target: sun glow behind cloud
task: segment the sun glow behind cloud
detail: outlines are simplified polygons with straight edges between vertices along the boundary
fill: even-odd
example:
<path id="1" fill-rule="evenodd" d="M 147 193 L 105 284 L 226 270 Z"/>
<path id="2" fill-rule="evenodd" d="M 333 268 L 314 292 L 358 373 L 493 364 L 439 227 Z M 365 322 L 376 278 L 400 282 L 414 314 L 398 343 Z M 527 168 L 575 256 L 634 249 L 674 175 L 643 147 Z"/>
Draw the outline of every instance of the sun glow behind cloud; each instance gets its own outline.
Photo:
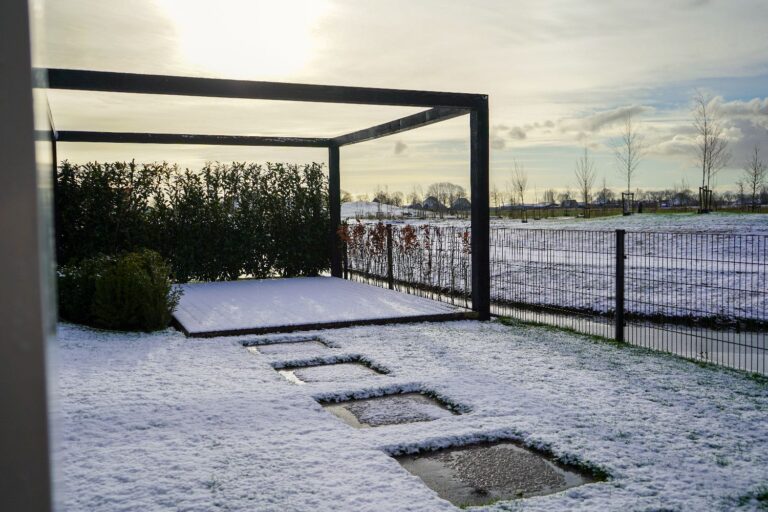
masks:
<path id="1" fill-rule="evenodd" d="M 173 22 L 181 56 L 203 73 L 221 77 L 234 78 L 243 77 L 265 79 L 288 77 L 302 70 L 311 61 L 313 53 L 321 47 L 321 38 L 317 36 L 319 23 L 328 11 L 328 4 L 320 0 L 304 0 L 289 3 L 270 0 L 226 0 L 214 2 L 202 0 L 156 0 L 159 6 Z"/>

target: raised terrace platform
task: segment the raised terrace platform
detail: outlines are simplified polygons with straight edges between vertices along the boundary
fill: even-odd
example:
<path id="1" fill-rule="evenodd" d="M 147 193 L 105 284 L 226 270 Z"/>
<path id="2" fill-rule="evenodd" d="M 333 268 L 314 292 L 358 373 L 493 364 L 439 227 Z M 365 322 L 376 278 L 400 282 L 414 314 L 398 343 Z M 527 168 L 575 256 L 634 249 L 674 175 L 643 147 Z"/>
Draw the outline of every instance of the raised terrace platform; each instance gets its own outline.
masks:
<path id="1" fill-rule="evenodd" d="M 188 284 L 182 286 L 184 292 L 174 315 L 175 324 L 188 336 L 197 337 L 284 332 L 366 325 L 425 321 L 436 321 L 472 318 L 474 313 L 466 309 L 412 295 L 333 277 L 308 277 L 304 278 L 253 280 Z"/>

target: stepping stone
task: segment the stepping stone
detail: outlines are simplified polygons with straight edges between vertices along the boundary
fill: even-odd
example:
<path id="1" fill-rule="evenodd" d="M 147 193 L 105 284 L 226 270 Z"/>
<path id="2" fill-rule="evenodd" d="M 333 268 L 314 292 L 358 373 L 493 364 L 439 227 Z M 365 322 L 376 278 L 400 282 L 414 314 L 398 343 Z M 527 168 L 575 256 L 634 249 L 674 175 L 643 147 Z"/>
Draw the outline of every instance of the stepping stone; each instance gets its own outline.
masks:
<path id="1" fill-rule="evenodd" d="M 359 362 L 355 361 L 353 362 L 336 363 L 299 367 L 290 367 L 277 370 L 281 375 L 291 382 L 298 384 L 321 382 L 332 382 L 351 381 L 368 378 L 382 375 L 382 373 Z"/>
<path id="2" fill-rule="evenodd" d="M 568 466 L 511 442 L 476 444 L 420 454 L 395 457 L 403 467 L 413 474 L 418 476 L 441 497 L 460 507 L 486 505 L 499 500 L 517 499 L 560 492 L 566 489 L 601 480 L 594 475 L 574 466 Z"/>
<path id="3" fill-rule="evenodd" d="M 445 417 L 449 417 L 455 414 L 437 400 L 420 393 L 405 393 L 371 398 L 367 399 L 352 400 L 339 403 L 326 403 L 322 404 L 325 409 L 338 417 L 351 426 L 357 428 L 365 428 L 407 423 L 429 421 Z"/>
<path id="4" fill-rule="evenodd" d="M 273 355 L 297 353 L 323 353 L 330 349 L 326 344 L 318 340 L 309 340 L 303 339 L 303 340 L 279 342 L 265 344 L 253 345 L 246 348 L 253 353 L 258 353 L 268 355 Z"/>

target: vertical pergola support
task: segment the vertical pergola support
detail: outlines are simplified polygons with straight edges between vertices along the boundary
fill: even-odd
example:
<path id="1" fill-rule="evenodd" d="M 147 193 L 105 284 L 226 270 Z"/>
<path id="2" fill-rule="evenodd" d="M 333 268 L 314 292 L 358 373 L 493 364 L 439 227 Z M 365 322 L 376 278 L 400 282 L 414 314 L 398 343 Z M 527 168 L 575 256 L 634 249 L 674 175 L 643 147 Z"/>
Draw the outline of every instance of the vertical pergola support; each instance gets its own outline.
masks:
<path id="1" fill-rule="evenodd" d="M 471 221 L 472 307 L 482 321 L 490 318 L 490 272 L 489 249 L 489 114 L 487 98 L 481 105 L 471 111 L 470 115 L 471 149 L 470 165 L 471 203 Z"/>
<path id="2" fill-rule="evenodd" d="M 50 306 L 54 290 L 51 281 L 50 228 L 48 220 L 52 210 L 50 199 L 48 131 L 41 119 L 46 99 L 32 93 L 31 68 L 31 41 L 41 45 L 38 20 L 29 17 L 38 11 L 22 0 L 12 0 L 0 3 L 0 110 L 3 114 L 0 131 L 0 266 L 2 277 L 0 284 L 0 425 L 0 511 L 48 512 L 52 509 L 48 398 L 49 382 L 55 383 L 55 379 L 48 376 L 47 351 L 52 346 L 55 315 Z M 34 143 L 36 130 L 43 131 L 46 138 L 38 144 Z"/>
<path id="3" fill-rule="evenodd" d="M 328 149 L 329 179 L 329 212 L 330 216 L 329 231 L 330 256 L 331 274 L 334 277 L 342 277 L 342 264 L 341 247 L 337 232 L 338 228 L 341 224 L 341 199 L 340 176 L 340 153 L 339 146 L 335 144 L 331 144 Z"/>

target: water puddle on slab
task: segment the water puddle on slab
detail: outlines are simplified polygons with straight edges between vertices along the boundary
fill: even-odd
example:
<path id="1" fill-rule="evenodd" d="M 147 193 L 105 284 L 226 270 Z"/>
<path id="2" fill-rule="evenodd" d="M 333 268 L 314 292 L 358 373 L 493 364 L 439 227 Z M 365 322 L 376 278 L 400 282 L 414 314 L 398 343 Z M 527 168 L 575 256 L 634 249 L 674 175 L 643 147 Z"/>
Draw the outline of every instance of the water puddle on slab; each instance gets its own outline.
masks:
<path id="1" fill-rule="evenodd" d="M 414 392 L 341 402 L 337 403 L 327 403 L 321 404 L 325 409 L 341 419 L 350 426 L 357 428 L 366 428 L 397 424 L 428 421 L 451 416 L 455 414 L 439 401 L 423 394 Z"/>
<path id="2" fill-rule="evenodd" d="M 297 353 L 323 353 L 329 350 L 329 346 L 318 340 L 299 340 L 295 341 L 288 341 L 254 345 L 247 347 L 248 350 L 254 353 L 258 353 L 268 355 L 273 355 Z"/>
<path id="3" fill-rule="evenodd" d="M 292 383 L 299 384 L 322 382 L 353 381 L 363 378 L 382 375 L 382 373 L 359 362 L 354 362 L 334 363 L 300 367 L 289 367 L 277 370 L 281 375 Z"/>
<path id="4" fill-rule="evenodd" d="M 574 466 L 567 466 L 531 450 L 522 447 L 512 442 L 501 442 L 470 445 L 413 455 L 395 457 L 403 467 L 413 474 L 418 476 L 441 497 L 458 506 L 474 506 L 485 505 L 501 500 L 517 499 L 559 492 L 569 488 L 601 480 L 592 474 Z"/>

